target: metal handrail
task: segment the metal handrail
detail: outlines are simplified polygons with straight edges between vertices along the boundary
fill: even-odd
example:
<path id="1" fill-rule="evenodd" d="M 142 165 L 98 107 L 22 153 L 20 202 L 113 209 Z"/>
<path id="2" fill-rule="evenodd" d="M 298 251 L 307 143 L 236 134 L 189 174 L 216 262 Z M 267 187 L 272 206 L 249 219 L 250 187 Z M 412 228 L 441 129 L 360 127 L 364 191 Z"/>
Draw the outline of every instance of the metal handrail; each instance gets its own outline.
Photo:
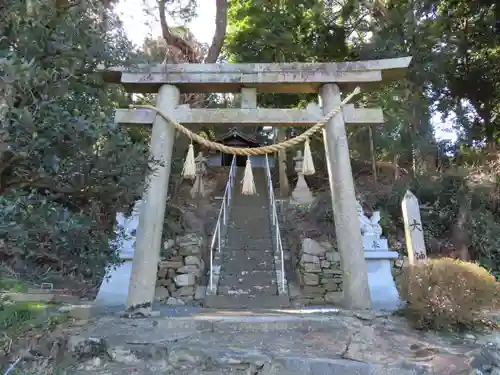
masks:
<path id="1" fill-rule="evenodd" d="M 211 242 L 210 247 L 210 275 L 209 288 L 212 292 L 214 291 L 213 278 L 213 251 L 217 240 L 217 251 L 220 252 L 221 250 L 221 237 L 227 229 L 228 211 L 229 207 L 232 197 L 232 188 L 234 185 L 234 180 L 236 169 L 236 156 L 234 156 L 230 167 L 229 173 L 228 180 L 226 184 L 224 194 L 222 200 L 221 207 L 218 216 L 216 226 L 213 233 Z"/>
<path id="2" fill-rule="evenodd" d="M 283 246 L 281 236 L 277 211 L 276 204 L 276 198 L 275 198 L 271 175 L 269 162 L 267 154 L 265 155 L 266 167 L 266 174 L 267 180 L 269 201 L 270 207 L 270 211 L 272 226 L 275 232 L 274 234 L 275 240 L 276 252 L 280 252 L 281 262 L 281 292 L 285 293 L 286 291 L 285 281 L 284 258 Z"/>

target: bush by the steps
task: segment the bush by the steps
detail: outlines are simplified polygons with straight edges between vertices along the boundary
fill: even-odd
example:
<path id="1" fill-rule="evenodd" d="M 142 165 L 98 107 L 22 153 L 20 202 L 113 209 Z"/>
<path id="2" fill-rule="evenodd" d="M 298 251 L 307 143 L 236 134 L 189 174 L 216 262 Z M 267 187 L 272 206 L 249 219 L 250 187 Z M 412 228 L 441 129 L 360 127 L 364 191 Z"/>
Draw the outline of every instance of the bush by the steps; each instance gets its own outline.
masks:
<path id="1" fill-rule="evenodd" d="M 500 308 L 500 285 L 488 271 L 473 263 L 460 261 L 448 258 L 441 258 L 428 261 L 418 265 L 407 267 L 400 282 L 400 291 L 402 299 L 407 302 L 403 312 L 414 326 L 420 329 L 457 330 L 469 328 L 492 327 L 495 323 L 486 318 L 485 312 Z"/>

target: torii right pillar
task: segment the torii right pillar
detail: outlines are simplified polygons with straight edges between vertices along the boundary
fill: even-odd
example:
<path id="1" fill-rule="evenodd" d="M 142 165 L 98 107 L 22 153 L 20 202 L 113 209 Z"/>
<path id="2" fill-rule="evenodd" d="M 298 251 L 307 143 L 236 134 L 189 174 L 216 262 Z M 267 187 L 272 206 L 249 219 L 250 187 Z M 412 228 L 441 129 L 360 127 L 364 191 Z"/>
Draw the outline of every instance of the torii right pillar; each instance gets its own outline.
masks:
<path id="1" fill-rule="evenodd" d="M 341 113 L 332 118 L 324 127 L 323 133 L 331 193 L 336 235 L 343 273 L 344 306 L 355 309 L 371 309 L 371 300 L 368 281 L 368 271 L 365 259 L 362 238 L 356 205 L 356 199 L 345 124 Z M 324 114 L 327 114 L 341 103 L 340 91 L 337 84 L 324 84 L 320 89 L 320 95 Z"/>

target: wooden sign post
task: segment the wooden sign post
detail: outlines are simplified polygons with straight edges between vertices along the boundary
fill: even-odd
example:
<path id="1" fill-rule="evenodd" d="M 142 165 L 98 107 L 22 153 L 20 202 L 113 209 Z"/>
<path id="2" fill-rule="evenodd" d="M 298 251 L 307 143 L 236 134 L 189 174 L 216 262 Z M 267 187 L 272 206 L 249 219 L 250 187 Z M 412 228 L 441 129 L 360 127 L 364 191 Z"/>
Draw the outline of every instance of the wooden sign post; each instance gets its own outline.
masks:
<path id="1" fill-rule="evenodd" d="M 404 224 L 405 235 L 408 257 L 410 265 L 414 265 L 427 260 L 427 257 L 425 243 L 419 203 L 417 198 L 411 191 L 407 190 L 402 201 L 402 209 Z"/>

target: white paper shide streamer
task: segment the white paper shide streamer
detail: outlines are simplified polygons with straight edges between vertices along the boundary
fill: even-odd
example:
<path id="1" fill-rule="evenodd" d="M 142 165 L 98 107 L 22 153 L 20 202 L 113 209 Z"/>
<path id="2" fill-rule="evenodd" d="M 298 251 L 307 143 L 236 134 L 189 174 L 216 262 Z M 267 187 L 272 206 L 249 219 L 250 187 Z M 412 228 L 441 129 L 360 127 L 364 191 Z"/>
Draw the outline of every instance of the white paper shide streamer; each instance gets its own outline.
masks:
<path id="1" fill-rule="evenodd" d="M 190 144 L 189 147 L 185 162 L 183 168 L 182 177 L 188 179 L 194 179 L 196 176 L 196 169 L 194 153 L 194 149 L 192 144 Z"/>
<path id="2" fill-rule="evenodd" d="M 315 169 L 314 165 L 311 151 L 309 141 L 309 139 L 306 139 L 304 147 L 303 163 L 302 168 L 302 174 L 305 175 L 311 175 L 315 174 Z"/>
<path id="3" fill-rule="evenodd" d="M 251 160 L 250 162 L 250 157 L 247 157 L 246 166 L 244 171 L 244 175 L 242 183 L 242 195 L 254 195 L 256 192 L 255 184 L 252 169 Z"/>

